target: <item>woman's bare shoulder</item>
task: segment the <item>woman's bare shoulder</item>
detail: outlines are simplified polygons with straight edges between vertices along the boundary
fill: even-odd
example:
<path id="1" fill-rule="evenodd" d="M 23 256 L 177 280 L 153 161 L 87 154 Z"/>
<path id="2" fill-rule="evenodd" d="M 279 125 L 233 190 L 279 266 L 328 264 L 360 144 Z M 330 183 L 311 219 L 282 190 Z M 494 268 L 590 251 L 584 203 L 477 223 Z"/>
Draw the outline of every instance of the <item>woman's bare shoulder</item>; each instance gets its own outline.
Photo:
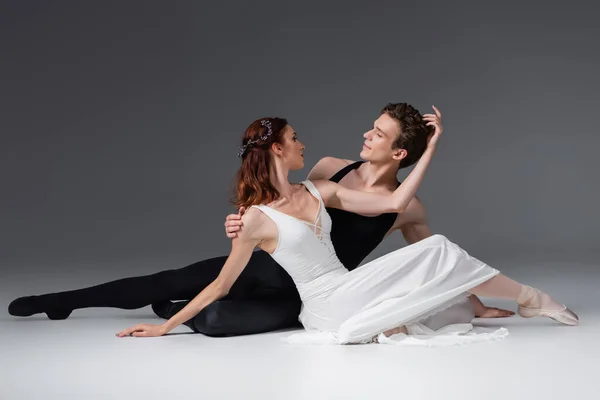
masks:
<path id="1" fill-rule="evenodd" d="M 244 214 L 241 219 L 245 226 L 250 226 L 254 227 L 259 225 L 265 222 L 268 217 L 257 207 L 252 206 L 247 208 Z"/>
<path id="2" fill-rule="evenodd" d="M 241 218 L 242 224 L 241 234 L 248 238 L 261 239 L 265 239 L 271 237 L 273 233 L 274 222 L 263 212 L 257 207 L 249 207 Z"/>
<path id="3" fill-rule="evenodd" d="M 319 179 L 315 180 L 310 180 L 319 193 L 321 197 L 326 204 L 336 195 L 338 190 L 341 186 L 336 183 L 326 179 Z"/>

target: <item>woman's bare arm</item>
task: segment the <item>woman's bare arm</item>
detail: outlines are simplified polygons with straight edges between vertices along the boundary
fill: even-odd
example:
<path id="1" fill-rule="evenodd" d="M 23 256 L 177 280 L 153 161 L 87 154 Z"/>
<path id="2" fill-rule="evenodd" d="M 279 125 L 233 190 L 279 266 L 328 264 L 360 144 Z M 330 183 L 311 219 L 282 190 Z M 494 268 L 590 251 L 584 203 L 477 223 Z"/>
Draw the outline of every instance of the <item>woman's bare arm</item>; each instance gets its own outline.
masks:
<path id="1" fill-rule="evenodd" d="M 339 208 L 356 213 L 371 214 L 378 214 L 390 212 L 400 213 L 404 212 L 412 199 L 416 194 L 418 188 L 421 183 L 435 151 L 435 147 L 433 146 L 427 148 L 409 175 L 397 189 L 393 193 L 389 195 L 365 192 L 350 189 L 333 182 L 321 180 L 313 182 L 321 194 L 326 205 L 330 207 Z"/>
<path id="2" fill-rule="evenodd" d="M 163 324 L 165 332 L 165 334 L 195 316 L 207 306 L 220 299 L 226 296 L 232 286 L 246 266 L 251 256 L 254 249 L 261 240 L 246 238 L 244 234 L 240 232 L 237 238 L 232 240 L 232 248 L 230 254 L 217 278 L 212 282 L 182 309 L 176 314 Z M 246 230 L 250 227 L 246 226 Z"/>
<path id="3" fill-rule="evenodd" d="M 251 209 L 243 217 L 245 227 L 232 242 L 232 248 L 230 254 L 217 278 L 204 289 L 182 309 L 167 321 L 160 325 L 140 324 L 120 332 L 117 336 L 162 336 L 198 314 L 202 309 L 223 297 L 227 295 L 230 289 L 247 264 L 255 247 L 264 239 L 269 239 L 268 230 L 264 225 L 260 211 Z"/>
<path id="4" fill-rule="evenodd" d="M 443 131 L 441 120 L 442 116 L 439 110 L 433 105 L 435 114 L 423 114 L 423 120 L 434 130 L 427 139 L 427 148 L 409 175 L 397 189 L 390 195 L 386 195 L 353 190 L 329 181 L 314 181 L 327 206 L 338 208 L 357 213 L 370 214 L 379 214 L 388 212 L 403 213 L 416 194 L 435 151 L 437 143 Z"/>

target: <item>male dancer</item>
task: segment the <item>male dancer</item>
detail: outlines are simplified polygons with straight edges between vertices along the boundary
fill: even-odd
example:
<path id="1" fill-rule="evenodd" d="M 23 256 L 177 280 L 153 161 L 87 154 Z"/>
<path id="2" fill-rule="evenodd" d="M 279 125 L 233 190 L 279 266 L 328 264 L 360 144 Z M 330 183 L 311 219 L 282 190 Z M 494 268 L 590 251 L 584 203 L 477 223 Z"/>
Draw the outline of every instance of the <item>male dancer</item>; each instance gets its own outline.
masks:
<path id="1" fill-rule="evenodd" d="M 17 316 L 27 316 L 44 311 L 50 319 L 66 319 L 74 309 L 92 307 L 112 307 L 124 309 L 135 309 L 150 305 L 159 317 L 169 318 L 185 306 L 185 301 L 172 303 L 171 300 L 190 300 L 218 276 L 227 256 L 223 256 L 200 261 L 186 267 L 145 276 L 120 279 L 95 286 L 71 291 L 18 298 L 9 305 L 9 314 Z M 194 331 L 211 336 L 229 336 L 265 332 L 299 325 L 297 318 L 301 303 L 293 282 L 287 273 L 265 251 L 255 251 L 247 266 L 231 289 L 227 297 L 206 307 L 197 317 L 185 323 Z M 427 114 L 422 117 L 411 105 L 402 103 L 385 106 L 371 131 L 365 133 L 365 145 L 360 155 L 368 161 L 363 164 L 328 157 L 320 161 L 310 173 L 309 179 L 329 179 L 354 188 L 375 191 L 389 191 L 397 187 L 396 173 L 398 169 L 412 165 L 419 159 L 425 149 L 428 133 L 426 125 L 441 125 L 441 114 Z M 333 221 L 331 237 L 340 261 L 349 269 L 354 269 L 392 230 L 401 229 L 410 244 L 430 235 L 421 203 L 415 198 L 405 213 L 374 216 L 362 216 L 336 209 L 327 209 Z M 512 315 L 510 311 L 487 308 L 474 296 L 470 299 L 477 317 L 498 317 Z"/>
<path id="2" fill-rule="evenodd" d="M 307 180 L 331 179 L 346 187 L 356 190 L 381 193 L 392 193 L 399 183 L 397 179 L 397 170 L 415 164 L 423 153 L 425 142 L 419 136 L 418 112 L 412 107 L 404 103 L 397 103 L 384 107 L 379 118 L 374 123 L 373 128 L 362 135 L 365 139 L 360 155 L 365 162 L 329 157 L 321 158 L 309 173 Z M 354 214 L 335 209 L 328 209 L 334 221 L 332 228 L 332 239 L 342 238 L 341 242 L 347 246 L 354 240 L 369 241 L 375 248 L 378 243 L 394 231 L 400 230 L 406 242 L 410 245 L 431 236 L 432 232 L 428 225 L 425 209 L 419 198 L 415 196 L 404 213 L 396 214 L 393 223 L 383 237 L 379 237 L 382 232 L 363 230 L 360 239 L 352 229 L 352 224 L 360 225 L 365 219 L 360 219 Z M 507 317 L 515 314 L 511 311 L 492 307 L 486 307 L 477 296 L 471 295 L 469 299 L 476 317 L 485 318 Z M 228 214 L 225 225 L 228 238 L 235 238 L 242 225 L 241 218 L 245 211 L 242 207 L 237 214 Z M 435 115 L 426 114 L 424 119 L 428 121 L 426 125 L 437 125 L 442 128 L 441 113 L 434 107 Z M 338 256 L 344 265 L 351 271 L 358 266 L 349 259 L 344 259 L 345 252 L 338 252 Z M 361 252 L 361 246 L 355 248 L 352 260 L 364 259 L 371 251 Z M 398 149 L 403 149 L 408 155 L 399 163 L 395 159 Z M 334 218 L 340 214 L 345 215 L 345 219 Z M 336 251 L 340 247 L 333 241 Z"/>

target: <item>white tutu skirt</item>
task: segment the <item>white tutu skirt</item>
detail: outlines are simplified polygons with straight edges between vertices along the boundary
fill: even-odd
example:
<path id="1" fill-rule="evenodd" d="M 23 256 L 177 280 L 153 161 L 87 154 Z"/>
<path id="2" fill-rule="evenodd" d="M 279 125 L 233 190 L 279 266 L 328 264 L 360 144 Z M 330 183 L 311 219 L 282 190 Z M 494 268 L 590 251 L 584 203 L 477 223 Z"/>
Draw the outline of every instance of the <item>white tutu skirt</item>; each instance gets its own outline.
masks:
<path id="1" fill-rule="evenodd" d="M 307 331 L 293 335 L 286 339 L 286 343 L 334 343 L 341 344 L 378 342 L 388 344 L 411 344 L 431 346 L 445 346 L 496 340 L 505 337 L 508 332 L 504 328 L 494 329 L 474 328 L 471 322 L 474 317 L 472 305 L 468 298 L 469 290 L 495 277 L 500 272 L 471 256 L 459 246 L 440 235 L 434 235 L 421 241 L 390 253 L 348 273 L 330 280 L 328 297 L 304 301 L 299 318 Z M 387 338 L 380 334 L 390 329 L 405 325 L 409 335 L 397 334 Z"/>
<path id="2" fill-rule="evenodd" d="M 405 325 L 409 334 L 400 333 L 386 337 L 382 332 L 372 340 L 366 340 L 358 343 L 373 343 L 391 345 L 427 347 L 438 347 L 459 346 L 471 344 L 494 342 L 505 338 L 510 333 L 504 328 L 491 328 L 475 327 L 471 323 L 474 316 L 472 307 L 467 297 L 461 297 L 448 303 L 440 310 L 428 316 L 424 316 L 420 321 Z M 295 345 L 333 345 L 344 344 L 337 332 L 325 332 L 313 330 L 294 333 L 282 339 L 283 343 Z"/>

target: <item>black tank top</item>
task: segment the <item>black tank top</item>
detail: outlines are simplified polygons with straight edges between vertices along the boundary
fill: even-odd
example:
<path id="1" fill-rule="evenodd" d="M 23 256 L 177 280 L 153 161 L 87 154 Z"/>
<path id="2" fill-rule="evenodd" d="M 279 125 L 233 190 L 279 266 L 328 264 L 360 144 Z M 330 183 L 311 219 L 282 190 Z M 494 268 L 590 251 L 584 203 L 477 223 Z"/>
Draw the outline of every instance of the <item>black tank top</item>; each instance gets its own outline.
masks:
<path id="1" fill-rule="evenodd" d="M 376 216 L 363 216 L 339 209 L 327 207 L 327 210 L 332 220 L 331 239 L 338 257 L 344 266 L 349 270 L 353 270 L 362 262 L 364 258 L 378 246 L 394 223 L 397 217 L 398 213 L 387 213 Z M 345 167 L 332 176 L 329 180 L 337 183 L 352 170 L 358 168 L 364 161 L 359 161 Z"/>

